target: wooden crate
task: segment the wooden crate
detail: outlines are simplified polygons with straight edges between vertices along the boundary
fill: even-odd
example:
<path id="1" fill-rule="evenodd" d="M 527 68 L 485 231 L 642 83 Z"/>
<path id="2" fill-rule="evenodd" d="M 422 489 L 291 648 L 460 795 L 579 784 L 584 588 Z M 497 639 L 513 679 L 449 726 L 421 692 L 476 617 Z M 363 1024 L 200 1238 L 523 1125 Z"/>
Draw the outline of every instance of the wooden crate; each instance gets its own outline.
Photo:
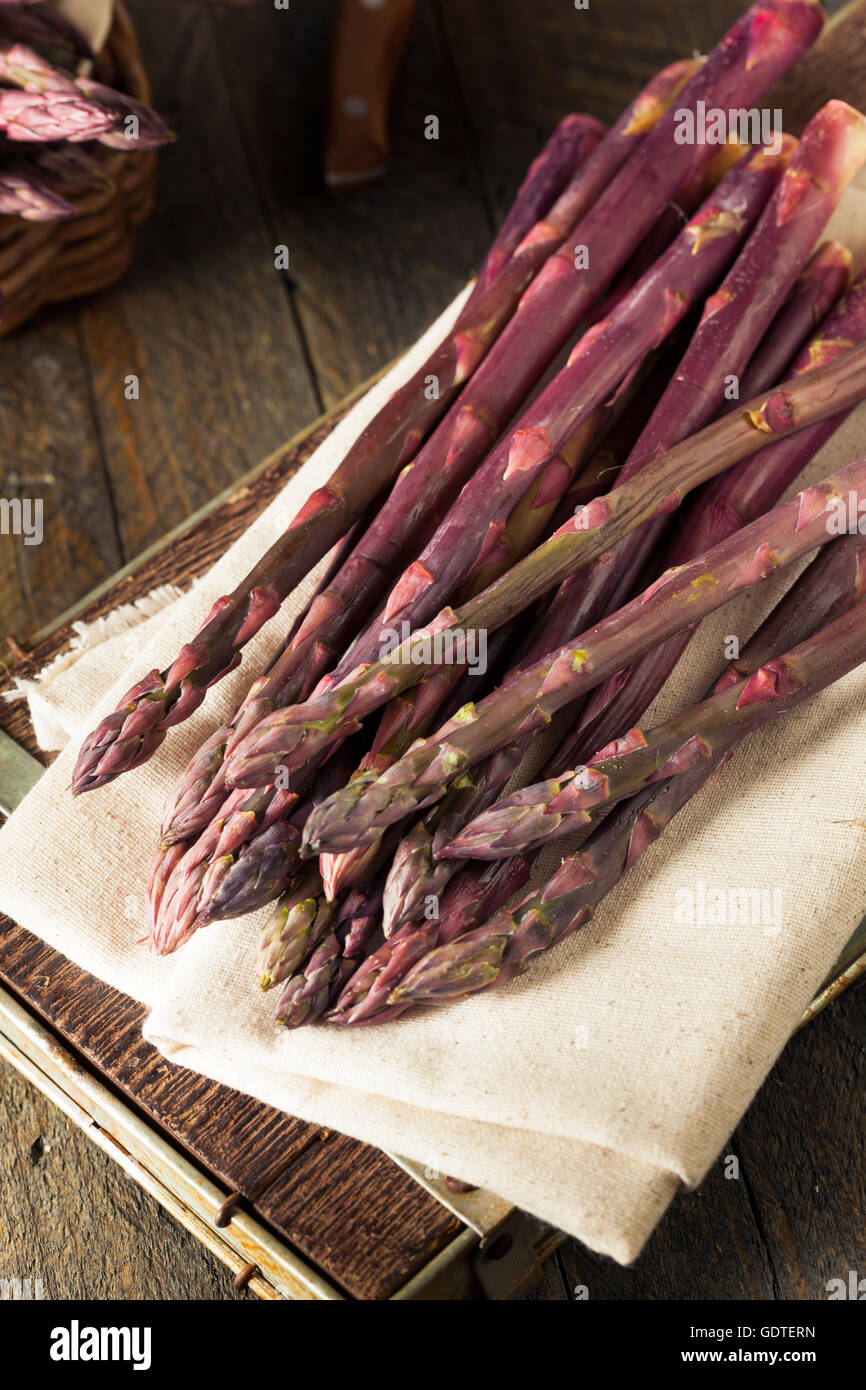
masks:
<path id="1" fill-rule="evenodd" d="M 303 1122 L 167 1061 L 140 1036 L 145 1007 L 99 981 L 5 917 L 0 917 L 0 1054 L 18 1068 L 261 1296 L 300 1299 L 387 1299 L 503 1297 L 531 1284 L 557 1235 L 489 1193 L 451 1193 L 443 1178 L 342 1135 Z M 32 676 L 69 643 L 74 619 L 89 621 L 165 582 L 185 583 L 204 571 L 265 507 L 349 407 L 307 430 L 35 638 L 32 651 L 11 655 L 0 690 L 15 676 Z M 1 704 L 0 725 L 17 745 L 42 761 L 23 705 Z M 15 766 L 7 743 L 6 805 L 16 801 L 33 766 L 26 760 Z"/>

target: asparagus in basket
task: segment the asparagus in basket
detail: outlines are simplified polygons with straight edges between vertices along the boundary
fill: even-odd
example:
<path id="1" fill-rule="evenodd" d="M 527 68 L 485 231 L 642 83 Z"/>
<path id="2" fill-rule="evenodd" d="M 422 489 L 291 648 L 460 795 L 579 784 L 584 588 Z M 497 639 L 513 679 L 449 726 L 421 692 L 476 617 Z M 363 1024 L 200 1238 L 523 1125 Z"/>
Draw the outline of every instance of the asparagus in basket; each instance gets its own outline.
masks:
<path id="1" fill-rule="evenodd" d="M 592 918 L 598 905 L 731 752 L 737 740 L 730 741 L 723 722 L 703 733 L 713 752 L 692 769 L 646 789 L 623 804 L 597 828 L 578 853 L 566 859 L 548 883 L 460 940 L 431 952 L 413 968 L 391 994 L 388 1006 L 395 1012 L 412 1003 L 443 1002 L 508 981 L 537 953 L 554 945 Z M 866 659 L 866 537 L 851 534 L 827 546 L 780 603 L 732 667 L 718 681 L 716 689 L 729 697 L 737 696 L 737 709 L 751 710 L 767 721 L 818 692 Z M 799 645 L 781 656 L 791 641 Z"/>
<path id="2" fill-rule="evenodd" d="M 32 48 L 0 37 L 0 80 L 11 85 L 0 89 L 0 128 L 9 139 L 25 143 L 64 140 L 76 143 L 93 139 L 116 148 L 127 150 L 154 148 L 172 139 L 171 133 L 155 112 L 142 103 L 89 78 L 58 68 Z"/>
<path id="3" fill-rule="evenodd" d="M 439 413 L 417 388 L 390 402 L 354 447 L 325 487 L 312 496 L 281 538 L 228 597 L 218 601 L 204 627 L 164 672 L 153 671 L 138 682 L 109 717 L 84 742 L 74 777 L 75 792 L 91 789 L 150 758 L 171 726 L 180 722 L 202 703 L 207 687 L 237 665 L 242 648 L 414 449 L 419 421 L 426 427 Z M 459 457 L 469 469 L 478 461 L 595 299 L 605 290 L 677 188 L 712 157 L 714 146 L 675 143 L 676 118 L 671 110 L 658 122 L 573 231 L 578 244 L 590 248 L 590 267 L 568 247 L 550 259 L 517 314 L 471 380 L 469 394 L 456 401 L 442 435 L 444 461 Z M 819 6 L 806 0 L 762 0 L 741 17 L 680 94 L 679 108 L 695 113 L 700 100 L 726 108 L 752 105 L 818 35 L 824 18 Z M 446 372 L 443 377 L 447 398 L 458 383 Z"/>

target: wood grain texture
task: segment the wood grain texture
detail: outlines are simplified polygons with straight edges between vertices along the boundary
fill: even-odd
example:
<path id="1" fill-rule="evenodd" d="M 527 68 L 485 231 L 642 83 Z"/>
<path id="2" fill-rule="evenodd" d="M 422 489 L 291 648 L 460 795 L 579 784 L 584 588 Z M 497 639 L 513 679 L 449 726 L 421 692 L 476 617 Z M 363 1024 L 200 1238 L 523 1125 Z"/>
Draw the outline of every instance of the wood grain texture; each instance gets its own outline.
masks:
<path id="1" fill-rule="evenodd" d="M 355 1299 L 386 1299 L 459 1232 L 462 1225 L 382 1153 L 343 1136 L 333 1136 L 165 1060 L 140 1034 L 145 1008 L 95 979 L 7 920 L 0 917 L 0 978 L 66 1038 L 97 1071 L 121 1088 L 150 1119 L 208 1169 L 227 1192 L 243 1192 L 249 1206 L 313 1264 Z M 283 1175 L 256 1201 L 253 1194 L 278 1172 Z"/>
<path id="2" fill-rule="evenodd" d="M 124 556 L 112 520 L 111 495 L 89 397 L 87 368 L 73 316 L 50 313 L 25 332 L 0 341 L 0 498 L 42 499 L 44 536 L 42 545 L 26 546 L 20 536 L 0 534 L 0 634 L 17 633 L 22 639 L 38 625 L 45 613 L 61 610 L 119 566 Z"/>
<path id="3" fill-rule="evenodd" d="M 314 367 L 322 402 L 328 408 L 416 339 L 461 287 L 483 255 L 492 228 L 481 198 L 460 99 L 451 81 L 434 5 L 429 0 L 419 6 L 391 103 L 391 175 L 381 184 L 336 196 L 323 188 L 321 166 L 322 120 L 331 10 L 327 5 L 297 6 L 281 12 L 268 5 L 214 14 L 225 75 L 243 120 L 258 188 L 276 242 L 286 243 L 291 254 L 290 293 Z M 424 139 L 425 118 L 432 113 L 440 120 L 439 140 Z"/>
<path id="4" fill-rule="evenodd" d="M 150 1 L 132 6 L 154 86 L 154 102 L 177 131 L 177 143 L 162 154 L 157 214 L 141 229 L 133 271 L 117 289 L 86 301 L 80 312 L 83 342 L 91 367 L 91 388 L 125 559 L 130 558 L 222 489 L 317 414 L 317 398 L 300 339 L 274 263 L 274 243 L 260 209 L 245 142 L 220 69 L 209 14 L 198 6 Z M 138 399 L 125 399 L 125 382 L 130 375 L 138 377 Z"/>
<path id="5" fill-rule="evenodd" d="M 799 135 L 808 118 L 827 101 L 833 98 L 842 99 L 861 109 L 866 101 L 866 3 L 862 0 L 832 0 L 824 5 L 831 18 L 805 62 L 800 64 L 769 94 L 768 104 L 782 109 L 785 128 L 791 133 Z"/>
<path id="6" fill-rule="evenodd" d="M 654 69 L 682 53 L 709 47 L 745 0 L 700 7 L 678 0 L 606 0 L 580 12 L 567 0 L 425 0 L 419 11 L 392 103 L 392 170 L 386 183 L 336 199 L 321 188 L 320 153 L 329 6 L 219 10 L 167 0 L 131 0 L 160 105 L 180 140 L 162 159 L 158 213 L 142 231 L 133 270 L 120 286 L 73 309 L 54 310 L 0 346 L 0 474 L 54 476 L 45 500 L 50 543 L 31 551 L 0 537 L 0 632 L 27 636 L 244 472 L 262 455 L 414 340 L 479 262 L 491 230 L 554 121 L 569 109 L 586 109 L 608 121 Z M 697 1192 L 679 1197 L 634 1267 L 624 1270 L 570 1240 L 548 1263 L 536 1300 L 563 1301 L 585 1284 L 592 1298 L 824 1298 L 826 1279 L 866 1268 L 866 1194 L 862 1169 L 865 991 L 846 995 L 793 1040 L 727 1148 L 740 1159 L 740 1179 L 728 1180 L 718 1163 Z M 316 1131 L 238 1096 L 225 1103 L 208 1081 L 182 1076 L 140 1042 L 135 1007 L 108 992 L 91 996 L 97 1025 L 84 1044 L 142 1094 L 141 1107 L 167 1129 L 183 1125 L 200 1152 L 219 1146 L 225 1179 L 253 1183 L 273 1159 L 271 1122 L 290 1165 L 257 1208 L 357 1297 L 380 1297 L 458 1227 L 378 1154 L 337 1134 L 321 1142 Z M 231 1297 L 230 1276 L 29 1087 L 0 1067 L 0 1155 L 8 1213 L 0 1215 L 0 1274 L 27 1275 L 49 1265 L 52 1294 L 100 1297 L 119 1281 L 130 1297 Z M 230 500 L 218 524 L 206 518 L 90 607 L 89 617 L 157 582 L 204 570 L 273 494 L 320 435 L 277 458 L 252 488 Z M 776 98 L 791 129 L 831 94 L 863 103 L 862 20 L 852 15 L 847 31 L 831 30 L 816 66 L 802 65 Z M 0 940 L 22 989 L 43 995 L 62 1024 L 70 967 L 9 926 Z M 291 248 L 290 274 L 274 273 L 273 248 L 281 241 Z M 28 742 L 23 715 L 3 707 L 2 725 Z M 130 371 L 141 376 L 140 400 L 125 401 L 121 383 Z M 427 114 L 440 117 L 440 141 L 422 139 Z M 55 637 L 35 656 L 34 668 L 59 647 Z"/>
<path id="7" fill-rule="evenodd" d="M 3 1189 L 3 1211 L 0 1217 L 0 1279 L 41 1280 L 45 1298 L 112 1299 L 227 1300 L 252 1298 L 252 1294 L 234 1291 L 230 1272 L 85 1136 L 80 1130 L 36 1090 L 4 1065 L 0 1074 L 0 1179 Z"/>

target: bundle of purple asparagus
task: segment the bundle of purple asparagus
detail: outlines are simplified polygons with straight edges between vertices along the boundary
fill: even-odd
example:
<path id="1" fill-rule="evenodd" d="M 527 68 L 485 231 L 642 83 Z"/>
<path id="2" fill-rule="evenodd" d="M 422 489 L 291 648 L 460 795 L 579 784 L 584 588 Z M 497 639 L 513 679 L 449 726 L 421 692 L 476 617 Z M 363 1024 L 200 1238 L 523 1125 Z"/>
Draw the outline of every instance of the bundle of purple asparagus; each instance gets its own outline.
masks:
<path id="1" fill-rule="evenodd" d="M 212 730 L 168 794 L 148 887 L 153 948 L 170 953 L 202 925 L 274 903 L 260 943 L 259 983 L 277 989 L 280 1024 L 380 1022 L 419 1002 L 447 1000 L 503 981 L 586 919 L 636 858 L 744 738 L 866 660 L 866 544 L 858 531 L 866 505 L 866 459 L 854 461 L 782 505 L 779 499 L 866 391 L 866 274 L 846 290 L 851 253 L 820 237 L 846 186 L 866 159 L 866 120 L 840 100 L 816 112 L 798 142 L 784 135 L 759 147 L 678 138 L 709 107 L 733 114 L 751 108 L 819 34 L 823 12 L 810 0 L 757 0 L 706 59 L 674 63 L 651 80 L 607 133 L 591 116 L 565 116 L 528 172 L 450 331 L 358 437 L 333 474 L 167 667 L 144 675 L 83 743 L 72 791 L 94 790 L 151 758 L 173 726 L 187 719 L 314 565 L 332 554 L 315 593 L 226 723 Z M 704 615 L 813 551 L 821 552 L 708 698 L 651 729 L 639 722 Z M 20 94 L 45 100 L 1 108 L 37 123 L 61 118 L 110 142 L 118 113 L 110 95 L 75 77 L 73 55 L 50 58 L 20 32 L 1 53 Z M 511 909 L 545 843 L 600 818 L 582 850 Z M 566 708 L 571 717 L 539 779 L 502 795 L 533 743 Z M 11 161 L 8 196 L 31 197 Z M 840 507 L 853 534 L 836 538 Z"/>
<path id="2" fill-rule="evenodd" d="M 456 941 L 427 952 L 383 1001 L 391 1016 L 418 1002 L 440 1003 L 511 980 L 537 952 L 553 946 L 591 919 L 598 905 L 733 751 L 739 739 L 722 717 L 714 726 L 711 718 L 699 736 L 706 752 L 665 781 L 651 784 L 628 800 L 597 828 L 578 853 L 566 859 L 548 884 Z M 727 699 L 735 723 L 740 712 L 751 710 L 754 717 L 739 722 L 740 738 L 751 729 L 814 695 L 866 659 L 866 536 L 853 534 L 828 547 L 815 559 L 716 685 L 716 700 Z"/>
<path id="3" fill-rule="evenodd" d="M 99 164 L 79 146 L 92 141 L 122 152 L 156 148 L 172 138 L 167 127 L 151 108 L 88 77 L 83 70 L 93 55 L 80 33 L 55 9 L 40 4 L 40 8 L 0 5 L 0 214 L 13 215 L 32 221 L 49 221 L 76 215 L 74 198 L 91 189 L 104 186 L 105 176 Z"/>
<path id="4" fill-rule="evenodd" d="M 812 0 L 762 0 L 746 12 L 678 94 L 676 110 L 667 109 L 634 149 L 622 151 L 624 132 L 610 132 L 593 156 L 602 169 L 598 194 L 524 294 L 519 309 L 494 343 L 445 342 L 442 361 L 432 362 L 388 403 L 352 448 L 327 485 L 312 496 L 284 534 L 229 596 L 219 600 L 201 631 L 187 643 L 167 670 L 147 673 L 84 742 L 74 776 L 74 791 L 90 790 L 151 758 L 170 728 L 187 718 L 204 700 L 207 687 L 238 665 L 242 647 L 277 610 L 288 594 L 399 468 L 409 461 L 427 430 L 448 410 L 426 448 L 434 451 L 437 471 L 472 470 L 584 316 L 612 282 L 680 186 L 712 160 L 716 146 L 704 142 L 680 143 L 676 138 L 683 114 L 695 117 L 708 103 L 723 109 L 749 108 L 818 36 L 824 13 Z M 391 620 L 418 622 L 438 609 L 442 588 L 454 581 L 448 556 L 477 558 L 481 543 L 514 493 L 508 487 L 496 490 L 490 509 L 446 535 L 436 544 L 436 553 L 444 562 L 434 581 L 424 563 L 414 566 L 388 605 Z M 499 477 L 506 484 L 516 469 L 524 490 L 537 478 L 548 452 L 538 434 Z M 440 383 L 438 393 L 423 389 L 431 375 Z"/>

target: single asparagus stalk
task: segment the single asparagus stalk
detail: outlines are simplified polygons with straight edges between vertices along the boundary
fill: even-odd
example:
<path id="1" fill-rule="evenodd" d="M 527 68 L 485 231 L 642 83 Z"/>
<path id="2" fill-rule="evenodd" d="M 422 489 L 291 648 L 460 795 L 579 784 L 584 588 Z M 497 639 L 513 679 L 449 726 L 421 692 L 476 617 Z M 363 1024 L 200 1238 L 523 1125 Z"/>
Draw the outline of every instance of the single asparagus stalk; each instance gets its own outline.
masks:
<path id="1" fill-rule="evenodd" d="M 742 379 L 740 393 L 745 399 L 785 379 L 809 333 L 815 330 L 846 289 L 853 257 L 849 248 L 834 240 L 827 240 L 815 250 L 761 342 Z"/>
<path id="2" fill-rule="evenodd" d="M 577 854 L 565 860 L 549 883 L 531 893 L 510 912 L 502 912 L 455 944 L 423 957 L 389 997 L 389 1008 L 403 1008 L 411 1003 L 442 1002 L 508 981 L 536 951 L 554 945 L 591 918 L 599 904 L 731 752 L 727 749 L 709 762 L 643 791 L 623 804 L 597 828 Z M 788 661 L 821 623 L 829 622 L 810 642 L 843 640 L 840 667 L 824 669 L 823 685 L 866 658 L 866 537 L 851 535 L 825 547 L 751 640 L 737 664 L 720 678 L 716 688 L 745 690 L 751 685 L 772 703 L 773 680 L 780 664 L 788 683 L 798 675 Z M 792 639 L 799 646 L 780 662 L 778 656 Z M 768 663 L 773 674 L 768 682 L 763 677 Z"/>
<path id="3" fill-rule="evenodd" d="M 309 959 L 286 983 L 281 995 L 274 1020 L 291 1029 L 315 1022 L 335 1003 L 345 983 L 359 967 L 379 923 L 382 882 L 368 894 L 351 894 L 346 904 L 347 912 L 340 912 L 337 924 L 313 951 Z M 364 901 L 351 902 L 355 897 Z"/>
<path id="4" fill-rule="evenodd" d="M 0 165 L 0 214 L 19 216 L 26 220 L 39 222 L 57 220 L 75 215 L 76 209 L 68 201 L 52 190 L 36 169 L 30 169 L 21 161 L 16 161 L 14 165 Z"/>
<path id="5" fill-rule="evenodd" d="M 242 646 L 276 610 L 286 595 L 414 449 L 419 423 L 430 424 L 441 412 L 423 405 L 423 377 L 401 417 L 407 395 L 398 392 L 326 485 L 311 498 L 285 534 L 227 598 L 219 601 L 207 624 L 164 673 L 150 672 L 85 741 L 73 779 L 74 792 L 90 789 L 151 757 L 171 725 L 181 722 L 201 703 L 207 687 L 237 664 Z M 591 269 L 578 268 L 572 250 L 549 259 L 557 263 L 537 291 L 522 300 L 521 309 L 473 381 L 472 390 L 456 409 L 446 457 L 450 464 L 456 454 L 479 460 L 500 427 L 494 423 L 492 437 L 487 422 L 506 422 L 591 304 L 605 290 L 676 188 L 712 158 L 713 147 L 675 143 L 676 117 L 668 110 L 641 142 L 639 162 L 631 157 L 573 231 L 579 243 L 591 249 Z M 742 17 L 679 95 L 680 109 L 696 112 L 698 101 L 710 100 L 724 107 L 750 105 L 818 37 L 824 14 L 811 0 L 761 0 Z M 436 372 L 447 405 L 466 376 Z M 371 451 L 373 440 L 382 441 L 383 423 L 393 449 Z M 490 293 L 503 283 L 504 272 L 492 282 Z"/>
<path id="6" fill-rule="evenodd" d="M 262 932 L 257 965 L 257 972 L 260 988 L 267 990 L 290 979 L 301 964 L 325 937 L 337 911 L 337 905 L 329 903 L 324 898 L 321 881 L 315 866 L 311 866 L 305 872 L 298 886 L 279 901 Z"/>
<path id="7" fill-rule="evenodd" d="M 451 940 L 455 934 L 505 903 L 525 883 L 527 871 L 520 861 L 513 860 L 507 865 L 492 866 L 499 872 L 488 872 L 484 882 L 475 885 L 473 910 L 472 896 L 460 879 L 455 879 L 440 906 L 440 919 L 433 918 L 404 926 L 365 960 L 345 984 L 333 1009 L 327 1015 L 327 1021 L 349 1026 L 382 1021 L 403 1011 L 403 1006 L 388 1008 L 387 1001 L 391 990 L 439 940 Z"/>
<path id="8" fill-rule="evenodd" d="M 253 685 L 224 742 L 240 739 L 263 715 L 307 697 L 347 643 L 356 638 L 360 624 L 367 622 L 401 569 L 427 540 L 438 519 L 438 511 L 452 500 L 465 476 L 450 457 L 444 462 L 430 449 L 424 450 L 398 476 L 390 496 L 347 559 L 310 606 L 304 621 L 271 671 Z M 497 319 L 488 296 L 475 289 L 453 333 L 471 333 L 474 321 L 502 325 L 506 308 L 514 305 L 527 282 L 612 175 L 673 98 L 696 65 L 680 63 L 662 71 L 631 104 L 595 153 L 581 166 L 544 221 L 535 226 L 501 275 L 497 292 L 503 305 Z M 186 824 L 163 824 L 163 838 L 168 841 L 179 833 L 190 834 L 190 811 L 197 798 L 203 801 L 192 829 L 203 830 L 226 790 L 219 773 L 225 746 L 217 758 L 211 756 L 203 767 L 194 760 L 182 778 L 176 796 L 186 808 Z M 427 382 L 439 369 L 431 358 L 414 380 Z M 587 151 L 597 138 L 598 127 L 592 122 L 583 134 Z M 205 797 L 204 787 L 215 778 L 216 784 Z"/>
<path id="9" fill-rule="evenodd" d="M 163 120 L 151 108 L 126 94 L 117 92 L 90 78 L 79 76 L 76 80 L 76 87 L 88 98 L 99 103 L 101 107 L 113 113 L 112 127 L 96 136 L 100 143 L 109 147 L 127 152 L 137 149 L 154 149 L 172 141 L 175 137 Z"/>
<path id="10" fill-rule="evenodd" d="M 502 271 L 524 239 L 555 205 L 567 186 L 571 186 L 585 158 L 587 121 L 593 119 L 582 115 L 569 114 L 560 121 L 546 145 L 530 165 L 510 208 L 486 255 L 477 277 L 476 292 L 482 293 Z M 598 141 L 604 136 L 603 127 L 595 126 Z"/>
<path id="11" fill-rule="evenodd" d="M 742 590 L 767 579 L 775 570 L 824 543 L 830 531 L 834 498 L 866 498 L 866 459 L 861 459 L 751 524 L 695 560 L 665 574 L 643 594 L 583 635 L 582 640 L 515 674 L 476 707 L 468 706 L 431 737 L 415 746 L 402 760 L 365 789 L 356 783 L 333 794 L 312 812 L 304 828 L 304 853 L 364 843 L 401 818 L 440 799 L 455 777 L 518 735 L 546 726 L 555 712 L 622 666 L 621 649 L 637 656 Z M 803 384 L 816 381 L 818 373 L 801 379 Z M 860 350 L 856 349 L 846 355 L 851 360 Z"/>
<path id="12" fill-rule="evenodd" d="M 856 346 L 822 369 L 784 384 L 768 396 L 755 398 L 654 461 L 642 473 L 603 498 L 597 498 L 539 548 L 460 610 L 444 610 L 436 624 L 411 635 L 392 656 L 365 669 L 297 709 L 278 711 L 239 746 L 226 773 L 230 784 L 267 784 L 278 766 L 291 771 L 317 751 L 360 726 L 360 721 L 381 704 L 417 682 L 435 661 L 431 660 L 432 637 L 455 628 L 467 631 L 477 627 L 492 631 L 522 611 L 564 577 L 603 553 L 636 526 L 660 513 L 674 510 L 692 488 L 755 452 L 772 440 L 845 410 L 866 392 L 866 349 Z"/>
<path id="13" fill-rule="evenodd" d="M 703 490 L 682 520 L 668 549 L 667 564 L 677 565 L 710 548 L 773 505 L 844 420 L 843 412 L 766 449 L 752 467 L 737 466 Z M 556 754 L 555 770 L 580 761 L 640 718 L 682 655 L 696 628 L 692 625 L 610 678 L 589 698 L 573 730 Z M 866 339 L 866 273 L 862 273 L 795 359 L 791 374 L 803 377 Z M 756 379 L 762 375 L 763 354 L 758 355 L 751 373 Z"/>

